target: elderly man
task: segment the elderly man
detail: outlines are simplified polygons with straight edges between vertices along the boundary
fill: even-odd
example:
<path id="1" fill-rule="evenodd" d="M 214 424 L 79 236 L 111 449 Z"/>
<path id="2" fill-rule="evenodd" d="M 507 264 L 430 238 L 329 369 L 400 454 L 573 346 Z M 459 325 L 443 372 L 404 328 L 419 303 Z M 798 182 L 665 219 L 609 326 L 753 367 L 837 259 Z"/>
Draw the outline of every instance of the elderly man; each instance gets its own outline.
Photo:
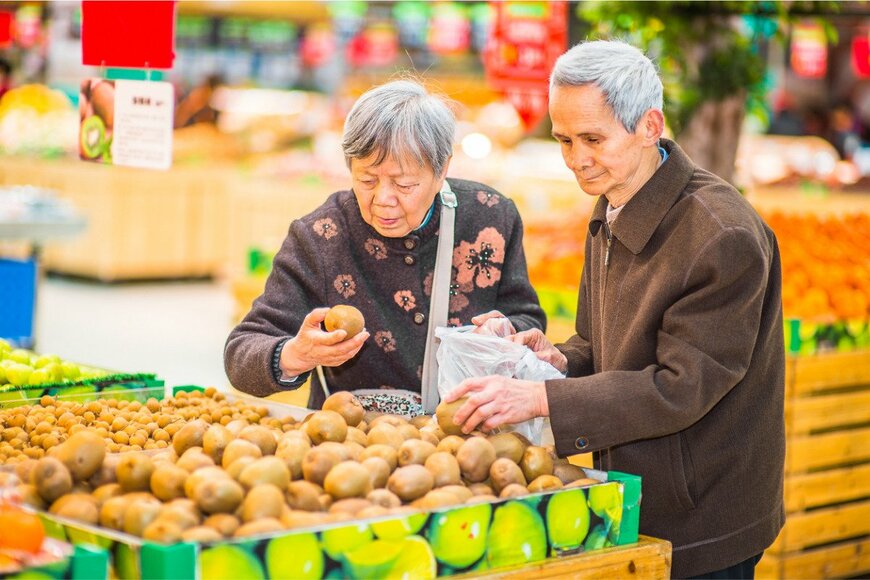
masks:
<path id="1" fill-rule="evenodd" d="M 534 382 L 488 377 L 465 380 L 447 400 L 471 396 L 454 416 L 467 432 L 547 415 L 551 419 L 557 450 L 560 456 L 593 451 L 597 468 L 635 473 L 644 477 L 640 532 L 672 541 L 675 577 L 751 578 L 764 549 L 772 543 L 783 525 L 782 476 L 784 457 L 784 355 L 779 254 L 774 233 L 731 185 L 694 164 L 675 142 L 663 139 L 662 84 L 652 62 L 633 46 L 617 41 L 594 41 L 575 46 L 558 60 L 551 75 L 549 115 L 566 164 L 585 193 L 599 197 L 589 224 L 574 337 L 554 348 L 538 329 L 512 336 L 568 375 L 566 379 Z"/>

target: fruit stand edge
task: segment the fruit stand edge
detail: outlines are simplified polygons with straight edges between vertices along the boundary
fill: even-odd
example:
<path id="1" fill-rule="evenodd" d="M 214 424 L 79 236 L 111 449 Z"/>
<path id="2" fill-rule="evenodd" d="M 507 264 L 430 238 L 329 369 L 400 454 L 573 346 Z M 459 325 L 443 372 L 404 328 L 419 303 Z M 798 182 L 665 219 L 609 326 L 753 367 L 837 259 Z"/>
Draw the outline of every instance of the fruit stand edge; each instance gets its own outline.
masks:
<path id="1" fill-rule="evenodd" d="M 72 571 L 71 576 L 72 580 L 104 580 L 108 578 L 109 572 L 109 556 L 106 550 L 95 546 L 83 545 L 75 545 L 72 561 Z"/>
<path id="2" fill-rule="evenodd" d="M 638 542 L 642 478 L 639 476 L 616 471 L 608 471 L 608 481 L 617 481 L 623 484 L 623 518 L 621 524 L 618 545 L 630 544 Z"/>

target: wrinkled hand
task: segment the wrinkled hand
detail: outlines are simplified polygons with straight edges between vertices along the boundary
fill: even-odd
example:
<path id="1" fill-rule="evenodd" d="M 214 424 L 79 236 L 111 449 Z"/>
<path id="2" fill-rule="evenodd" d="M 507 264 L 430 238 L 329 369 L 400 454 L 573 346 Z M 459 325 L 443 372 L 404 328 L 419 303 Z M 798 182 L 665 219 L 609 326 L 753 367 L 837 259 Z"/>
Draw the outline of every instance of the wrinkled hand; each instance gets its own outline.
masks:
<path id="1" fill-rule="evenodd" d="M 462 382 L 445 398 L 445 402 L 452 402 L 464 396 L 469 395 L 468 401 L 455 412 L 454 421 L 462 425 L 462 431 L 467 434 L 478 428 L 488 432 L 505 424 L 516 424 L 536 417 L 549 415 L 545 384 L 540 382 L 513 379 L 501 376 L 468 378 Z"/>
<path id="2" fill-rule="evenodd" d="M 516 334 L 516 330 L 508 318 L 498 310 L 493 310 L 486 313 L 473 317 L 470 321 L 477 327 L 471 332 L 487 335 L 492 335 L 500 337 L 505 337 Z"/>
<path id="3" fill-rule="evenodd" d="M 568 367 L 566 356 L 553 346 L 540 329 L 531 329 L 516 334 L 507 338 L 511 341 L 526 346 L 532 350 L 539 359 L 550 364 L 562 373 L 566 372 Z"/>
<path id="4" fill-rule="evenodd" d="M 370 335 L 365 329 L 354 337 L 346 340 L 346 330 L 340 329 L 330 332 L 323 331 L 321 325 L 329 308 L 319 308 L 311 311 L 305 318 L 297 335 L 286 342 L 282 350 L 280 365 L 283 371 L 289 376 L 297 376 L 314 368 L 318 365 L 331 367 L 338 366 L 354 357 L 359 351 Z"/>

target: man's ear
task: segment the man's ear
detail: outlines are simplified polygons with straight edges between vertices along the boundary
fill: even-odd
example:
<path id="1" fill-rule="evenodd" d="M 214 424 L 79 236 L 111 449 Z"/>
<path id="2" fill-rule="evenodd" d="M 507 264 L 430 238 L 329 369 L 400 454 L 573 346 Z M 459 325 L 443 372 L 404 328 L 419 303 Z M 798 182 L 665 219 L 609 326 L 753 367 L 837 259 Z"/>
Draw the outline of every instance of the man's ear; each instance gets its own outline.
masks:
<path id="1" fill-rule="evenodd" d="M 664 117 L 662 111 L 657 109 L 649 109 L 644 115 L 639 123 L 644 141 L 644 145 L 657 145 L 664 131 Z"/>

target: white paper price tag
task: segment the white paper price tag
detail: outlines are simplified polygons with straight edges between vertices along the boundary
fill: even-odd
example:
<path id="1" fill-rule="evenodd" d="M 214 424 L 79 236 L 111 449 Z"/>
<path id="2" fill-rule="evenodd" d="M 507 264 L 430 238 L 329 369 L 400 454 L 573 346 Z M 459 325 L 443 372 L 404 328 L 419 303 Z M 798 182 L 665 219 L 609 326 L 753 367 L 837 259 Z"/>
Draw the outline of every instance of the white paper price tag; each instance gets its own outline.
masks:
<path id="1" fill-rule="evenodd" d="M 115 84 L 115 92 L 114 133 L 111 148 L 113 164 L 142 168 L 168 169 L 172 162 L 172 146 L 174 99 L 173 86 L 167 82 L 117 80 Z"/>

